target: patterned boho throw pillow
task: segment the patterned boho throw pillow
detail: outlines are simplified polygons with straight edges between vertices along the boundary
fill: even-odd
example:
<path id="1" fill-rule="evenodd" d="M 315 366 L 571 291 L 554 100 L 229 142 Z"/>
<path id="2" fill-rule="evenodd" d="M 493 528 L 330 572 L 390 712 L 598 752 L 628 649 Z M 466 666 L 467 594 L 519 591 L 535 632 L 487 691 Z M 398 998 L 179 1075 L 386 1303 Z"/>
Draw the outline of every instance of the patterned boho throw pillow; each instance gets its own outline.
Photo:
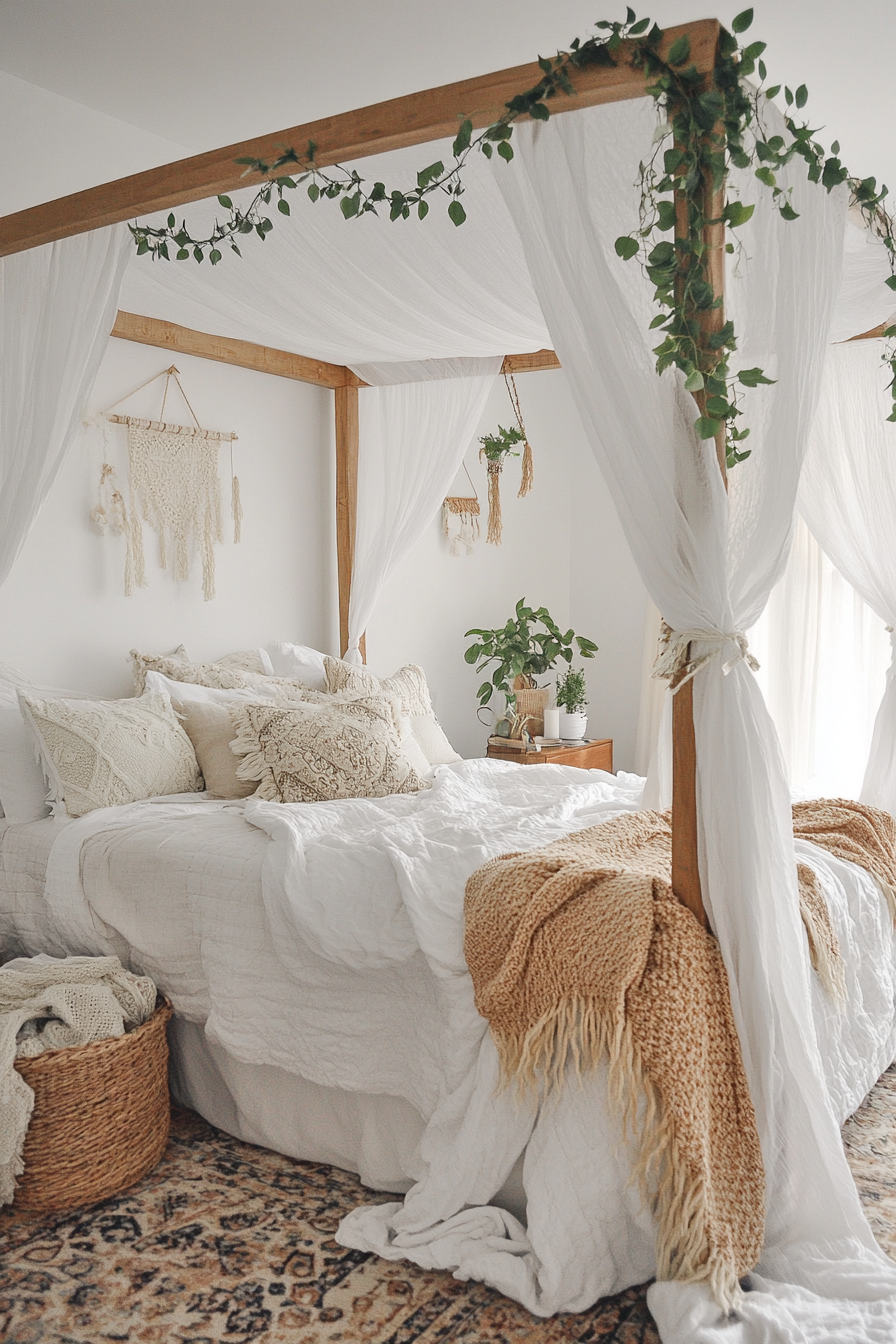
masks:
<path id="1" fill-rule="evenodd" d="M 281 706 L 257 703 L 235 703 L 229 707 L 236 737 L 231 749 L 244 758 L 236 773 L 240 779 L 260 781 L 255 796 L 274 802 L 311 802 L 412 793 L 431 786 L 412 766 L 401 747 L 397 704 L 379 695 L 332 705 Z"/>
<path id="2" fill-rule="evenodd" d="M 44 699 L 19 690 L 21 709 L 34 731 L 56 805 L 63 804 L 68 816 L 79 817 L 93 810 L 162 795 L 200 791 L 204 782 L 189 738 L 178 721 L 166 694 L 152 692 L 138 699 L 99 701 Z"/>
<path id="3" fill-rule="evenodd" d="M 399 700 L 404 714 L 408 717 L 414 737 L 431 766 L 455 762 L 462 759 L 454 749 L 438 722 L 424 671 L 418 665 L 406 664 L 389 678 L 379 678 L 366 667 L 350 664 L 331 657 L 324 659 L 328 690 L 332 693 L 348 692 L 396 696 Z"/>

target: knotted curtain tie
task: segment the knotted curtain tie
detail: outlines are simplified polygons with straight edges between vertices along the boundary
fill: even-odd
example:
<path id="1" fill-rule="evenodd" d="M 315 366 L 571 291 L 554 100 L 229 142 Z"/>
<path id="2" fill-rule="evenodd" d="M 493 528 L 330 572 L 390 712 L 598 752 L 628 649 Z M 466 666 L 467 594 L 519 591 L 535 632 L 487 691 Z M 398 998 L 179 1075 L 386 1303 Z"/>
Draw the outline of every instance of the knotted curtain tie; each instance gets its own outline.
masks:
<path id="1" fill-rule="evenodd" d="M 726 677 L 739 662 L 745 661 L 752 671 L 756 672 L 759 668 L 759 662 L 749 650 L 746 635 L 741 631 L 724 632 L 712 629 L 695 629 L 675 632 L 667 623 L 663 622 L 661 632 L 659 650 L 652 674 L 656 678 L 670 680 L 673 694 L 692 678 L 715 657 L 721 654 L 726 643 L 731 642 L 737 645 L 738 652 L 723 664 L 723 672 Z M 708 646 L 704 652 L 689 656 L 690 645 Z"/>

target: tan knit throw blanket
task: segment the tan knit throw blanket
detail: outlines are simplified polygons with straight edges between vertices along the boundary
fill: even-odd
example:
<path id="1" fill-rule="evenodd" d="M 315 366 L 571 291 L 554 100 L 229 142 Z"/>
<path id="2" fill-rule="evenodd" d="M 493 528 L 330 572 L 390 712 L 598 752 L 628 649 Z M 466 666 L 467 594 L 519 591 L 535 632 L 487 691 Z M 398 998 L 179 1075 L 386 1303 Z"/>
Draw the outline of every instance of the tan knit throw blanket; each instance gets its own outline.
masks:
<path id="1" fill-rule="evenodd" d="M 497 857 L 478 870 L 467 883 L 465 950 L 480 1013 L 489 1021 L 505 1079 L 544 1087 L 548 1093 L 562 1087 L 568 1062 L 580 1073 L 607 1057 L 610 1095 L 636 1140 L 635 1176 L 655 1212 L 658 1278 L 708 1283 L 717 1301 L 728 1310 L 739 1300 L 739 1280 L 759 1260 L 764 1230 L 764 1174 L 756 1123 L 731 1010 L 727 977 L 716 941 L 675 898 L 671 888 L 671 829 L 666 815 L 639 811 L 572 835 L 534 852 Z"/>
<path id="2" fill-rule="evenodd" d="M 793 808 L 794 836 L 824 847 L 837 858 L 858 864 L 868 870 L 880 883 L 891 913 L 896 922 L 896 820 L 887 812 L 852 800 L 842 799 L 823 799 L 795 804 Z"/>

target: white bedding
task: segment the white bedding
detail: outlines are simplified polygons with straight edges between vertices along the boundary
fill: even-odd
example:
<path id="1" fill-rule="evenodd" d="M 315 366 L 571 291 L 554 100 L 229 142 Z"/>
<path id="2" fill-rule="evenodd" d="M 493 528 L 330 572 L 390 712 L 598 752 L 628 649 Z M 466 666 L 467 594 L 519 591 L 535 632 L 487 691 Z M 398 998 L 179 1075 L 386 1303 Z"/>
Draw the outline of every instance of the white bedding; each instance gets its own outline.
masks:
<path id="1" fill-rule="evenodd" d="M 343 1222 L 339 1240 L 389 1256 L 453 1268 L 459 1276 L 481 1278 L 540 1314 L 583 1309 L 599 1297 L 652 1276 L 653 1228 L 628 1180 L 628 1153 L 605 1103 L 601 1072 L 538 1115 L 495 1090 L 495 1053 L 484 1022 L 476 1013 L 462 953 L 462 893 L 467 876 L 490 855 L 533 847 L 638 806 L 642 780 L 547 766 L 531 771 L 495 762 L 471 761 L 440 768 L 431 791 L 412 796 L 289 807 L 269 803 L 153 802 L 112 809 L 55 827 L 42 912 L 26 867 L 23 827 L 7 827 L 0 840 L 4 860 L 0 918 L 17 951 L 46 951 L 49 930 L 68 951 L 116 952 L 131 969 L 152 975 L 184 1019 L 200 1025 L 229 1059 L 276 1067 L 320 1086 L 401 1099 L 427 1124 L 408 1173 L 419 1180 L 404 1202 L 356 1212 Z M 814 1010 L 834 1108 L 840 1120 L 852 1110 L 896 1052 L 893 933 L 882 895 L 869 875 L 800 841 L 798 857 L 815 867 L 828 897 L 846 963 L 850 1002 L 845 1015 L 832 1008 L 816 985 Z M 490 1203 L 522 1153 L 528 1227 Z M 13 897 L 7 894 L 17 862 L 23 871 Z"/>

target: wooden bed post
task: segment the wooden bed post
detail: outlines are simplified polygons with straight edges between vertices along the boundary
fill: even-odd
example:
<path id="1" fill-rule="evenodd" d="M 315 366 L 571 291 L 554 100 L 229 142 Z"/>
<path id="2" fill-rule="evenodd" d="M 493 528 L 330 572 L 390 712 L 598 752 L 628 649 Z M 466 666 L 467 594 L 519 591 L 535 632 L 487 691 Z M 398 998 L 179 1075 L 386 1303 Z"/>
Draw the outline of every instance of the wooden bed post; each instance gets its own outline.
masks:
<path id="1" fill-rule="evenodd" d="M 336 493 L 336 533 L 338 596 L 340 635 L 340 654 L 344 658 L 349 642 L 348 624 L 356 528 L 359 438 L 359 391 L 357 387 L 344 386 L 335 388 Z M 363 634 L 359 642 L 362 659 L 366 663 L 366 642 Z"/>
<path id="2" fill-rule="evenodd" d="M 697 761 L 693 712 L 693 681 L 689 680 L 673 695 L 672 706 L 672 794 L 672 882 L 674 893 L 706 928 L 708 923 L 702 896 L 698 859 L 698 810 L 696 786 Z M 724 187 L 714 192 L 708 178 L 704 184 L 703 217 L 711 221 L 705 228 L 703 238 L 706 249 L 703 261 L 706 278 L 716 296 L 724 301 L 716 308 L 700 314 L 699 318 L 703 331 L 718 332 L 725 323 L 724 302 L 725 225 L 722 217 L 725 200 Z M 687 234 L 687 205 L 682 193 L 676 193 L 676 237 Z M 726 444 L 724 427 L 716 437 L 716 452 L 719 468 L 727 489 Z M 706 392 L 694 393 L 701 415 L 705 415 Z M 712 79 L 711 75 L 705 77 L 706 86 L 711 87 Z M 724 130 L 718 123 L 714 131 L 721 134 Z"/>

